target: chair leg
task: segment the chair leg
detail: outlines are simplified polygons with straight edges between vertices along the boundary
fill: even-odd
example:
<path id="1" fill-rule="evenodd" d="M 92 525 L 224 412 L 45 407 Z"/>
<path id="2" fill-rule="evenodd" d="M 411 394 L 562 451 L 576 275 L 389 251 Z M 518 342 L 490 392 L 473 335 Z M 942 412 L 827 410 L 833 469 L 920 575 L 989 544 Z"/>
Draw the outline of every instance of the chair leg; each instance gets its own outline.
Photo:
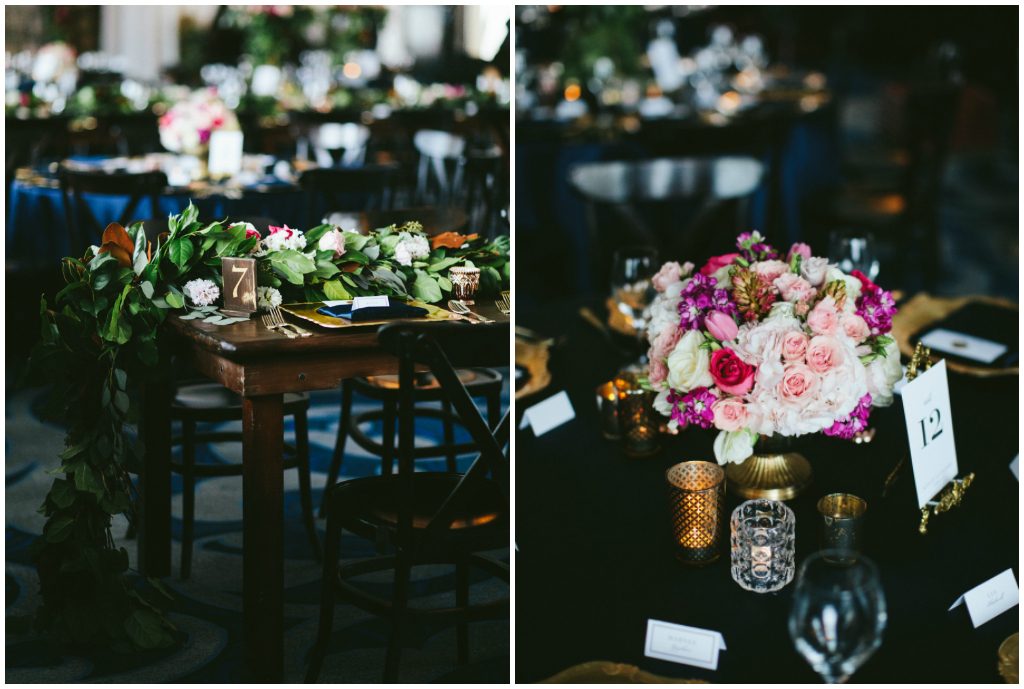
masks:
<path id="1" fill-rule="evenodd" d="M 488 424 L 493 431 L 501 420 L 501 406 L 500 391 L 496 391 L 488 395 L 486 400 Z"/>
<path id="2" fill-rule="evenodd" d="M 189 579 L 191 571 L 194 535 L 195 479 L 194 467 L 195 463 L 195 422 L 187 419 L 182 421 L 182 450 L 183 506 L 180 575 L 183 580 Z"/>
<path id="3" fill-rule="evenodd" d="M 405 611 L 407 603 L 411 565 L 405 560 L 400 552 L 396 558 L 394 591 L 392 603 L 392 629 L 385 661 L 384 682 L 393 683 L 398 681 L 398 673 L 402 644 L 402 639 L 406 615 Z"/>
<path id="4" fill-rule="evenodd" d="M 382 474 L 392 474 L 395 457 L 394 449 L 395 429 L 395 422 L 397 414 L 396 402 L 392 400 L 386 400 L 384 404 L 382 439 Z"/>
<path id="5" fill-rule="evenodd" d="M 469 563 L 464 560 L 460 560 L 455 567 L 456 593 L 456 607 L 462 609 L 464 614 L 469 605 Z M 469 659 L 468 624 L 464 615 L 457 625 L 457 664 L 462 665 L 468 664 Z"/>
<path id="6" fill-rule="evenodd" d="M 351 416 L 352 396 L 352 385 L 347 381 L 342 381 L 341 388 L 341 403 L 339 417 L 338 433 L 326 484 L 322 497 L 319 515 L 322 519 L 325 515 L 325 507 L 329 488 L 337 481 L 344 456 L 344 450 L 347 440 L 349 420 Z"/>
<path id="7" fill-rule="evenodd" d="M 454 425 L 452 419 L 452 412 L 450 403 L 446 399 L 442 399 L 441 405 L 444 416 L 443 423 L 443 431 L 444 443 L 446 447 L 446 468 L 449 473 L 455 473 L 457 469 L 455 450 L 454 431 Z"/>
<path id="8" fill-rule="evenodd" d="M 337 573 L 339 543 L 341 532 L 339 514 L 328 514 L 324 557 L 323 560 L 321 594 L 319 622 L 317 634 L 311 653 L 310 662 L 305 679 L 306 684 L 316 682 L 322 668 L 332 630 L 335 604 L 335 584 Z"/>
<path id="9" fill-rule="evenodd" d="M 315 558 L 319 561 L 321 557 L 321 547 L 316 528 L 311 488 L 308 429 L 308 420 L 306 411 L 299 411 L 294 416 L 297 459 L 297 468 L 299 477 L 300 499 L 303 519 Z"/>

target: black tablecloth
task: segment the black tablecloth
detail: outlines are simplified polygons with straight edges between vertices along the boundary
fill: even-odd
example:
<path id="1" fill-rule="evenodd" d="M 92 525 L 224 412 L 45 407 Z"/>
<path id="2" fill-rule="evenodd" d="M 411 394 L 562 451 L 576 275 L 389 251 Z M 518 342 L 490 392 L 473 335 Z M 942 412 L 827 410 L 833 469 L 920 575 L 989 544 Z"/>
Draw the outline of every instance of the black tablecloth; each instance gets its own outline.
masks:
<path id="1" fill-rule="evenodd" d="M 672 549 L 664 474 L 669 466 L 683 460 L 712 460 L 714 431 L 690 431 L 666 438 L 659 456 L 641 460 L 627 458 L 618 443 L 601 437 L 593 388 L 612 377 L 626 359 L 576 314 L 581 303 L 555 303 L 541 310 L 517 313 L 517 323 L 551 336 L 565 335 L 552 354 L 553 385 L 518 407 L 519 412 L 548 395 L 567 389 L 577 418 L 537 439 L 530 430 L 519 431 L 516 440 L 516 680 L 530 683 L 586 660 L 626 662 L 665 676 L 699 678 L 717 682 L 814 682 L 819 678 L 796 651 L 788 635 L 787 622 L 795 583 L 774 594 L 748 593 L 731 580 L 726 538 L 721 559 L 703 568 L 687 567 L 675 559 Z M 997 649 L 1002 640 L 1019 629 L 1017 607 L 974 630 L 964 606 L 946 611 L 961 594 L 1011 566 L 1018 577 L 1018 484 L 1008 466 L 1018 449 L 1018 377 L 982 380 L 950 373 L 950 392 L 960 473 L 977 472 L 963 506 L 932 519 L 928 535 L 917 533 L 919 519 L 909 461 L 885 499 L 881 496 L 885 478 L 908 449 L 899 396 L 892 407 L 874 411 L 875 441 L 865 446 L 817 435 L 799 440 L 796 447 L 813 463 L 814 482 L 806 492 L 789 503 L 796 515 L 797 566 L 818 547 L 817 498 L 832 491 L 852 492 L 867 499 L 865 553 L 878 564 L 888 605 L 888 622 L 882 646 L 853 677 L 854 682 L 998 682 Z M 649 618 L 721 631 L 727 646 L 715 672 L 643 657 L 644 639 Z M 742 499 L 727 495 L 727 515 Z"/>

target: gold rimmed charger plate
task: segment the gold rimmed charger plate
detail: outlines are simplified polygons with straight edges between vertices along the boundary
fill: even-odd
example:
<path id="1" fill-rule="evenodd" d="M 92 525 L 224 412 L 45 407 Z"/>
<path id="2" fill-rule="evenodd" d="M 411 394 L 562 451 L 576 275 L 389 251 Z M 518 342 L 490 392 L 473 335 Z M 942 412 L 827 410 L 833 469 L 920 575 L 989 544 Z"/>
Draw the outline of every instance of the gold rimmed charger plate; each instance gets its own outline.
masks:
<path id="1" fill-rule="evenodd" d="M 428 311 L 427 315 L 421 318 L 407 319 L 385 319 L 369 321 L 362 321 L 355 323 L 347 319 L 333 317 L 318 313 L 316 310 L 324 306 L 324 302 L 318 302 L 287 304 L 281 306 L 282 310 L 296 317 L 325 328 L 336 329 L 342 329 L 384 325 L 385 324 L 404 320 L 415 321 L 434 321 L 459 320 L 458 316 L 445 309 L 416 300 L 411 300 L 405 303 L 411 306 L 423 308 Z"/>
<path id="2" fill-rule="evenodd" d="M 946 298 L 920 293 L 901 305 L 893 321 L 892 335 L 896 338 L 902 355 L 907 359 L 912 358 L 918 335 L 931 325 L 940 321 L 967 304 L 974 303 L 982 303 L 1001 307 L 1014 312 L 1018 312 L 1018 305 L 1011 301 L 995 297 L 973 296 Z M 946 358 L 946 365 L 952 371 L 975 377 L 993 377 L 1019 374 L 1019 366 L 999 368 L 971 364 Z M 932 355 L 933 361 L 938 361 L 943 355 L 937 352 Z"/>
<path id="3" fill-rule="evenodd" d="M 1000 674 L 1006 682 L 1014 684 L 1019 683 L 1019 632 L 1012 635 L 1003 641 L 998 650 L 998 655 L 999 659 L 998 668 Z"/>
<path id="4" fill-rule="evenodd" d="M 517 400 L 534 394 L 546 388 L 551 383 L 551 376 L 548 365 L 552 340 L 543 338 L 537 334 L 517 326 L 515 340 L 515 364 L 527 370 L 529 378 L 523 387 L 515 391 L 515 396 Z"/>

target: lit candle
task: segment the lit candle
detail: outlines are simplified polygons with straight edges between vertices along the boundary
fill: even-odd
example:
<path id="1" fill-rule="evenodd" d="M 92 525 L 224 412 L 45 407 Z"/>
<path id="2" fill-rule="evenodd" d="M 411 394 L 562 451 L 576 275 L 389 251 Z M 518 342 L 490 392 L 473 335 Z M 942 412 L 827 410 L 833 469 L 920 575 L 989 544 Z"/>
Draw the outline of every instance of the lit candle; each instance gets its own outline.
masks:
<path id="1" fill-rule="evenodd" d="M 695 461 L 677 464 L 667 471 L 666 478 L 669 486 L 672 521 L 679 559 L 690 564 L 705 564 L 719 558 L 718 542 L 722 534 L 724 501 L 724 471 L 716 463 Z"/>

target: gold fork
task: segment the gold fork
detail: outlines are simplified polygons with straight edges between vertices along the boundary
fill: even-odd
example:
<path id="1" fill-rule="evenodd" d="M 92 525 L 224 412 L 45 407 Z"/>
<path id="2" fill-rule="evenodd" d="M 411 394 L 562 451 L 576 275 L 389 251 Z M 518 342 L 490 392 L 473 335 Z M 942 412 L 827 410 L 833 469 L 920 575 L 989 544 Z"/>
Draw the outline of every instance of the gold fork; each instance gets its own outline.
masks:
<path id="1" fill-rule="evenodd" d="M 261 318 L 264 324 L 269 330 L 278 332 L 285 335 L 290 339 L 294 339 L 299 336 L 278 324 L 277 325 L 269 314 L 265 314 L 261 316 Z"/>
<path id="2" fill-rule="evenodd" d="M 279 306 L 274 306 L 269 308 L 269 313 L 275 324 L 282 328 L 290 328 L 297 334 L 302 337 L 309 337 L 313 333 L 309 331 L 285 320 Z"/>
<path id="3" fill-rule="evenodd" d="M 502 291 L 500 295 L 500 299 L 495 301 L 495 304 L 500 311 L 505 315 L 510 315 L 510 306 L 509 291 Z"/>
<path id="4" fill-rule="evenodd" d="M 447 302 L 450 310 L 457 314 L 481 323 L 488 323 L 493 321 L 470 310 L 468 306 L 463 301 L 454 299 Z"/>

